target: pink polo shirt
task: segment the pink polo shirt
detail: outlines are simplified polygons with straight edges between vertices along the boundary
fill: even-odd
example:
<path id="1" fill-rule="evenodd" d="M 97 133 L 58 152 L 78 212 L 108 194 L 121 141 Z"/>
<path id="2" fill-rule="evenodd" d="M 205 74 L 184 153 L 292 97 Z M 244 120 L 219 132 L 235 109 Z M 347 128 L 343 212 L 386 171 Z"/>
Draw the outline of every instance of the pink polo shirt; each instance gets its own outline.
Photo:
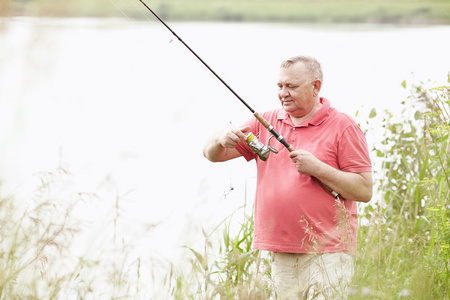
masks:
<path id="1" fill-rule="evenodd" d="M 315 178 L 298 173 L 289 156 L 289 151 L 273 137 L 270 144 L 278 150 L 279 154 L 271 153 L 267 161 L 261 161 L 243 141 L 235 148 L 249 161 L 255 158 L 257 166 L 257 184 L 255 204 L 253 248 L 277 252 L 298 253 L 318 252 L 322 253 L 341 252 L 353 253 L 356 249 L 356 238 L 358 221 L 356 202 L 350 200 L 336 200 Z M 365 136 L 353 119 L 331 107 L 327 99 L 321 98 L 322 107 L 311 119 L 295 126 L 287 114 L 282 108 L 269 111 L 261 114 L 295 149 L 303 149 L 309 151 L 322 161 L 338 169 L 348 172 L 371 172 L 372 168 Z M 249 125 L 252 131 L 263 143 L 267 143 L 270 133 L 254 118 L 242 125 Z"/>

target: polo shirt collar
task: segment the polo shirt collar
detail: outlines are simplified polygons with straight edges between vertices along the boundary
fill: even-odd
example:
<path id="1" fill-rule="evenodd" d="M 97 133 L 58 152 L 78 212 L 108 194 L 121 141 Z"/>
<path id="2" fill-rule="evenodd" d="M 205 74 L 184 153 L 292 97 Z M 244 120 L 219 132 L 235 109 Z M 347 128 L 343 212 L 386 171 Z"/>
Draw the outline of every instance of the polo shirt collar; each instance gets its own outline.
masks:
<path id="1" fill-rule="evenodd" d="M 296 127 L 306 127 L 310 125 L 317 126 L 324 122 L 327 119 L 331 112 L 330 105 L 330 101 L 324 97 L 320 97 L 320 101 L 322 104 L 322 106 L 319 110 L 311 119 L 296 125 Z M 294 126 L 287 112 L 283 109 L 281 109 L 278 114 L 278 119 L 283 121 L 288 124 L 292 126 Z"/>

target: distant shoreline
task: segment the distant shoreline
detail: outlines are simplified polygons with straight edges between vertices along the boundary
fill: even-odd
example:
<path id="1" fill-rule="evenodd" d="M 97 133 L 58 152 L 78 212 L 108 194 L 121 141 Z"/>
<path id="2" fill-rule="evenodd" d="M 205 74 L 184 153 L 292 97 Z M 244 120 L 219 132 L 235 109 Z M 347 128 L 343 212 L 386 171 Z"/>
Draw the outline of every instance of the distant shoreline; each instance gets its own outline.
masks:
<path id="1" fill-rule="evenodd" d="M 151 1 L 146 2 L 162 19 L 169 21 L 198 22 L 204 21 L 213 22 L 271 22 L 294 23 L 349 23 L 424 24 L 430 25 L 437 24 L 450 24 L 450 1 L 442 0 L 411 0 L 371 1 L 343 0 L 298 1 L 286 0 L 255 0 L 251 1 L 227 0 L 175 0 L 169 1 L 157 0 Z M 18 2 L 10 2 L 0 5 L 0 17 L 24 16 L 47 17 L 125 17 L 133 19 L 153 19 L 151 13 L 138 1 L 112 0 L 100 2 L 84 0 L 65 0 L 62 5 L 55 5 L 54 1 L 46 0 L 26 0 Z"/>

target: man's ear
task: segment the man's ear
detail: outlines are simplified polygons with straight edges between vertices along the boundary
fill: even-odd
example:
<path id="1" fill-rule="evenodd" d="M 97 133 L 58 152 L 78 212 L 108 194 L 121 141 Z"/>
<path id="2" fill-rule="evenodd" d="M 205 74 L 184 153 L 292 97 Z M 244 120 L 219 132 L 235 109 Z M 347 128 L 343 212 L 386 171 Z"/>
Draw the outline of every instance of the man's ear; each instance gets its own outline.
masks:
<path id="1" fill-rule="evenodd" d="M 314 82 L 314 96 L 317 96 L 319 93 L 321 89 L 321 84 L 322 84 L 320 80 L 318 79 L 317 78 Z"/>

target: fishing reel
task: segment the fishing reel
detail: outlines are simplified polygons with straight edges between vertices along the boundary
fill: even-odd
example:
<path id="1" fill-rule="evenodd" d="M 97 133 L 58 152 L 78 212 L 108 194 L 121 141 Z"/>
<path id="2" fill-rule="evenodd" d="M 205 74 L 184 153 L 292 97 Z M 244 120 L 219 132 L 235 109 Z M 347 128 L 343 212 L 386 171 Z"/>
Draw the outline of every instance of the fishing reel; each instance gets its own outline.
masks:
<path id="1" fill-rule="evenodd" d="M 258 156 L 262 161 L 266 161 L 271 151 L 278 154 L 278 150 L 270 146 L 270 139 L 275 136 L 271 135 L 269 139 L 268 138 L 267 146 L 262 143 L 252 132 L 249 132 L 246 136 L 246 141 L 248 145 Z"/>

